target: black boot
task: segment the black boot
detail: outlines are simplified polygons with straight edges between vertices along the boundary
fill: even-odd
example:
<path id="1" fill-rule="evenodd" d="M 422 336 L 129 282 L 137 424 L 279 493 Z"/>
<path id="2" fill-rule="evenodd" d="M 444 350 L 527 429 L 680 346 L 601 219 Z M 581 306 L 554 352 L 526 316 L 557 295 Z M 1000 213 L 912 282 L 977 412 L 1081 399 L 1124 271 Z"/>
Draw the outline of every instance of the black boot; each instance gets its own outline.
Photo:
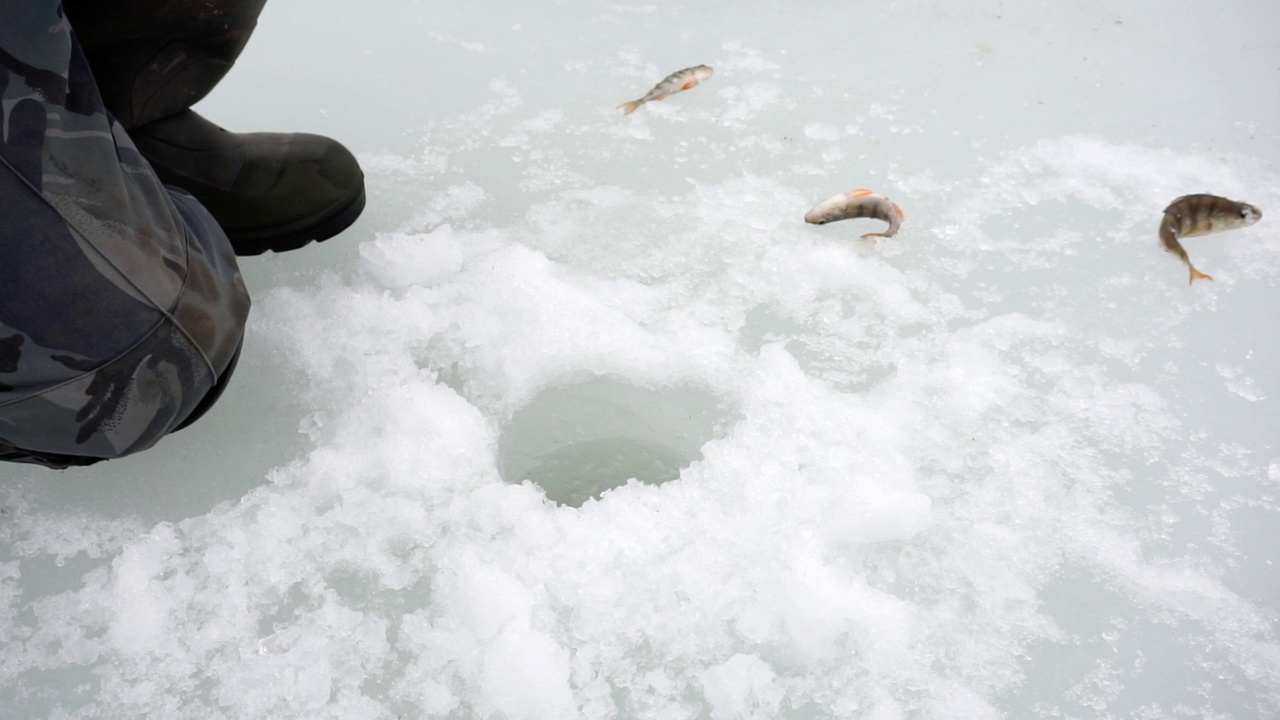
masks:
<path id="1" fill-rule="evenodd" d="M 207 208 L 229 237 L 237 255 L 255 255 L 270 250 L 279 252 L 299 248 L 314 240 L 321 241 L 340 233 L 353 223 L 365 206 L 363 175 L 354 157 L 340 143 L 319 135 L 266 133 L 236 134 L 224 130 L 189 110 L 131 130 L 129 134 L 162 181 L 190 192 Z"/>
<path id="2" fill-rule="evenodd" d="M 265 0 L 63 0 L 67 16 L 85 52 L 107 109 L 121 122 L 162 181 L 188 191 L 203 203 L 229 236 L 237 255 L 289 250 L 334 236 L 358 218 L 365 204 L 363 175 L 352 153 L 335 141 L 318 135 L 265 133 L 237 134 L 221 129 L 188 109 L 207 94 L 232 65 L 249 38 Z"/>
<path id="3" fill-rule="evenodd" d="M 106 109 L 127 129 L 173 115 L 202 100 L 229 70 L 248 41 L 266 0 L 63 0 L 64 11 L 90 65 Z"/>

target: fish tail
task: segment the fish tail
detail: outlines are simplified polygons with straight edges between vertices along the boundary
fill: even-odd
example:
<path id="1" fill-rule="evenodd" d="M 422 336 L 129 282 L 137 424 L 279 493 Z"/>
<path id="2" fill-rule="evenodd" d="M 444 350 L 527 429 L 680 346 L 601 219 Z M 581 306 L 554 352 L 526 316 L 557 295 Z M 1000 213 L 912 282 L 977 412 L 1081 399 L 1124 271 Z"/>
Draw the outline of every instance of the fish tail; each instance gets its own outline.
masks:
<path id="1" fill-rule="evenodd" d="M 1193 266 L 1190 266 L 1190 277 L 1189 284 L 1193 284 L 1196 279 L 1203 279 L 1211 281 L 1215 279 L 1210 275 L 1202 272 Z"/>
<path id="2" fill-rule="evenodd" d="M 622 110 L 624 114 L 630 114 L 632 113 L 643 104 L 643 100 L 634 100 L 636 101 L 631 101 L 621 104 L 616 108 Z"/>
<path id="3" fill-rule="evenodd" d="M 1198 270 L 1191 261 L 1185 249 L 1181 244 L 1172 223 L 1167 221 L 1161 225 L 1160 237 L 1166 251 L 1179 257 L 1189 268 L 1189 284 L 1193 284 L 1195 280 L 1200 279 L 1213 280 L 1213 277 Z"/>

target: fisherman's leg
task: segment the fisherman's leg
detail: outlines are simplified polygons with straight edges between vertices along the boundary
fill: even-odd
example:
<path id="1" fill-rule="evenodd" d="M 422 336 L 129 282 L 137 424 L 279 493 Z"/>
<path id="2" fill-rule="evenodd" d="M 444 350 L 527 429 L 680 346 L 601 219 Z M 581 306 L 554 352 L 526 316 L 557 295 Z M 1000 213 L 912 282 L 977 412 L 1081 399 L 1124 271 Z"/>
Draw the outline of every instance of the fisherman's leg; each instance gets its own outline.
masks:
<path id="1" fill-rule="evenodd" d="M 174 115 L 204 98 L 228 71 L 248 41 L 266 0 L 64 0 L 64 7 L 93 72 L 106 108 L 127 130 Z"/>
<path id="2" fill-rule="evenodd" d="M 267 133 L 238 134 L 225 131 L 189 109 L 212 89 L 234 63 L 253 30 L 265 0 L 67 0 L 66 9 L 102 88 L 106 107 L 122 121 L 141 152 L 164 182 L 187 190 L 211 211 L 240 255 L 289 250 L 336 235 L 351 225 L 363 210 L 365 200 L 363 175 L 352 153 L 336 141 L 318 135 Z"/>
<path id="3" fill-rule="evenodd" d="M 189 194 L 167 191 L 140 156 L 121 127 L 106 114 L 84 58 L 54 0 L 0 4 L 0 145 L 0 459 L 62 467 L 86 464 L 143 450 L 192 419 L 229 375 L 243 335 L 248 299 L 228 241 L 209 214 Z"/>

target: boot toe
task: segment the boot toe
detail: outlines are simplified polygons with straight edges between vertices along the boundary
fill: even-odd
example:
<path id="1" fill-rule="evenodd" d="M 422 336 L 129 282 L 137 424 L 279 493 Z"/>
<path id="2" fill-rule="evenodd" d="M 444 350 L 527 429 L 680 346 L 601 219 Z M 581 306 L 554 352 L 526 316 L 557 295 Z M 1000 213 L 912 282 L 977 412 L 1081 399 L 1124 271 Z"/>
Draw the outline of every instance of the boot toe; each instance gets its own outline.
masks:
<path id="1" fill-rule="evenodd" d="M 268 250 L 283 251 L 300 247 L 312 241 L 321 241 L 340 233 L 353 223 L 363 208 L 365 199 L 363 174 L 355 157 L 340 143 L 317 134 L 274 135 L 250 142 L 277 146 L 278 152 L 247 157 L 230 192 L 219 202 L 221 213 L 210 211 L 219 219 L 237 251 L 241 255 L 259 254 Z"/>

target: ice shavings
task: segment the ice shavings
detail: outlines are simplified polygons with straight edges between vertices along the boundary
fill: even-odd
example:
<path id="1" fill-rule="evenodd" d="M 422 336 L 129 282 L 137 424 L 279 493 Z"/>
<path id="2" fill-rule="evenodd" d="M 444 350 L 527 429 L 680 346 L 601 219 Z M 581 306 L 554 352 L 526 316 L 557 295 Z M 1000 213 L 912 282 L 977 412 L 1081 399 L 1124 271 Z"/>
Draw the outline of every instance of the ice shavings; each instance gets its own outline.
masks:
<path id="1" fill-rule="evenodd" d="M 1221 364 L 1217 364 L 1216 369 L 1225 382 L 1226 387 L 1232 392 L 1248 401 L 1255 402 L 1265 399 L 1265 395 L 1259 391 L 1253 378 L 1242 374 L 1239 368 L 1235 368 Z"/>
<path id="2" fill-rule="evenodd" d="M 403 229 L 409 231 L 430 230 L 446 219 L 464 217 L 476 209 L 486 198 L 484 191 L 473 183 L 465 182 L 447 188 L 433 196 L 421 205 L 410 221 Z"/>
<path id="3" fill-rule="evenodd" d="M 483 43 L 463 40 L 432 31 L 427 33 L 427 36 L 436 41 L 441 43 L 454 44 L 471 51 L 481 53 L 488 53 L 493 52 L 493 49 Z"/>
<path id="4" fill-rule="evenodd" d="M 758 74 L 763 72 L 781 70 L 780 65 L 767 59 L 765 54 L 758 48 L 746 47 L 741 40 L 733 39 L 722 42 L 721 48 L 728 56 L 725 61 L 730 70 L 737 70 Z"/>
<path id="5" fill-rule="evenodd" d="M 742 86 L 732 86 L 720 89 L 718 93 L 726 103 L 727 107 L 721 117 L 727 122 L 740 122 L 756 117 L 763 110 L 778 103 L 780 98 L 780 93 L 777 85 L 756 82 Z"/>
<path id="6" fill-rule="evenodd" d="M 1180 425 L 1150 386 L 1115 379 L 1080 350 L 1087 331 L 1021 314 L 982 315 L 924 275 L 796 222 L 806 200 L 786 184 L 747 175 L 661 197 L 615 187 L 563 192 L 541 201 L 513 226 L 474 227 L 488 193 L 463 185 L 427 215 L 362 243 L 360 277 L 307 290 L 278 290 L 259 300 L 255 336 L 278 345 L 301 375 L 312 407 L 328 416 L 314 449 L 236 505 L 125 540 L 111 562 L 68 593 L 35 601 L 41 625 L 20 635 L 40 662 L 110 663 L 96 696 L 137 712 L 165 708 L 199 717 L 219 707 L 245 715 L 306 712 L 371 717 L 391 706 L 411 713 L 522 717 L 770 714 L 783 707 L 844 708 L 848 714 L 1001 717 L 996 697 L 1041 672 L 1028 651 L 1081 642 L 1047 607 L 1067 591 L 1051 582 L 1062 573 L 1091 573 L 1117 594 L 1112 613 L 1158 603 L 1173 624 L 1211 628 L 1205 656 L 1265 669 L 1261 611 L 1194 566 L 1145 560 L 1130 517 L 1110 499 L 1135 478 L 1117 456 L 1158 464 Z M 503 482 L 494 463 L 500 425 L 540 390 L 564 381 L 611 376 L 658 388 L 693 379 L 734 400 L 741 414 L 676 481 L 657 487 L 628 483 L 577 509 L 555 506 L 534 485 Z M 1087 704 L 1104 692 L 1085 678 L 1073 698 Z M 9 678 L 33 671 L 30 661 L 9 666 Z M 1244 672 L 1249 682 L 1267 683 L 1264 669 Z M 875 379 L 849 373 L 879 364 Z M 593 251 L 604 227 L 613 241 Z M 72 617 L 76 603 L 97 609 Z"/>
<path id="7" fill-rule="evenodd" d="M 820 140 L 837 140 L 840 136 L 839 129 L 832 125 L 825 123 L 810 123 L 804 126 L 804 134 L 810 138 Z"/>
<path id="8" fill-rule="evenodd" d="M 1248 434 L 1273 411 L 1265 379 L 1276 355 L 1260 289 L 1277 278 L 1263 224 L 1225 259 L 1258 261 L 1231 283 L 1189 290 L 1151 234 L 1168 195 L 1204 182 L 1263 205 L 1278 203 L 1274 173 L 1258 163 L 1098 137 L 1065 136 L 999 150 L 969 166 L 888 143 L 913 121 L 899 96 L 867 103 L 833 70 L 820 78 L 867 111 L 854 127 L 846 116 L 786 117 L 801 92 L 774 77 L 795 68 L 775 46 L 749 50 L 716 36 L 727 62 L 704 98 L 626 117 L 586 101 L 543 107 L 551 88 L 510 72 L 461 116 L 432 120 L 413 156 L 372 155 L 365 169 L 383 204 L 348 256 L 355 264 L 290 287 L 256 290 L 249 346 L 279 365 L 282 395 L 304 403 L 310 444 L 237 502 L 164 523 L 42 508 L 27 485 L 0 500 L 0 687 L 27 716 L 596 718 L 785 717 L 927 718 L 1269 716 L 1280 706 L 1267 555 L 1280 467 L 1268 439 Z M 543 449 L 575 439 L 547 407 L 632 397 L 680 410 L 671 393 L 724 407 L 705 428 L 672 420 L 662 429 L 698 445 L 662 485 L 626 480 L 567 505 L 538 483 L 504 475 L 504 436 L 516 426 L 538 428 Z M 862 225 L 805 226 L 801 217 L 814 201 L 866 179 L 904 204 L 909 220 L 897 237 L 873 245 L 856 240 Z M 625 45 L 588 62 L 580 50 L 544 45 L 528 76 L 572 65 L 574 78 L 660 79 L 662 52 Z M 797 126 L 813 141 L 836 141 L 860 166 L 837 171 L 800 151 Z M 618 401 L 598 427 L 613 436 L 652 423 L 639 406 Z M 1217 337 L 1253 311 L 1249 353 Z M 520 16 L 534 38 L 543 19 Z"/>

